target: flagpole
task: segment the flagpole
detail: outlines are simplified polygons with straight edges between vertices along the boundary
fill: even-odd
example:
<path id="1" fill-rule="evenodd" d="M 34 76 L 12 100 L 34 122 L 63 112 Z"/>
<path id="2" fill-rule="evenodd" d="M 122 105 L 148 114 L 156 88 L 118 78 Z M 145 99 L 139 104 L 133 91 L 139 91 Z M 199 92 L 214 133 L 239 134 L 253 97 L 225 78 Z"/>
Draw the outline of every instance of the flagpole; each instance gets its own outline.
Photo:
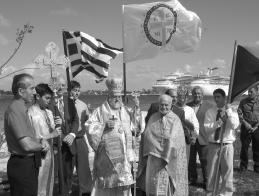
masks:
<path id="1" fill-rule="evenodd" d="M 123 51 L 123 71 L 124 87 L 124 102 L 125 104 L 127 100 L 126 89 L 126 71 L 125 54 L 125 49 L 124 32 L 124 16 L 122 19 L 122 35 Z M 135 182 L 134 181 L 134 186 L 133 190 L 134 190 L 133 196 L 136 196 L 136 191 L 137 187 L 136 184 L 137 168 L 137 162 L 135 158 L 134 157 L 133 166 L 133 178 Z M 136 130 L 136 126 L 135 128 L 134 143 L 133 147 L 134 151 L 135 153 L 136 151 L 136 136 L 137 138 Z M 122 17 L 124 13 L 124 7 L 123 0 L 122 1 Z M 134 115 L 136 115 L 136 111 L 134 111 Z M 136 122 L 134 119 L 135 123 L 136 125 Z"/>
<path id="2" fill-rule="evenodd" d="M 213 192 L 212 196 L 216 196 L 218 191 L 219 184 L 219 180 L 220 174 L 219 175 L 220 161 L 222 156 L 223 150 L 223 137 L 225 130 L 226 126 L 226 122 L 225 121 L 222 127 L 221 126 L 220 137 L 220 146 L 218 158 L 216 165 L 216 172 L 214 184 L 213 188 Z M 232 62 L 231 73 L 230 78 L 230 82 L 228 92 L 228 96 L 226 105 L 227 103 L 228 105 L 231 101 L 231 97 L 233 84 L 234 78 L 235 69 L 236 59 L 237 43 L 236 39 L 234 45 L 234 50 Z"/>
<path id="3" fill-rule="evenodd" d="M 58 136 L 58 169 L 59 185 L 59 193 L 63 196 L 65 194 L 64 189 L 64 179 L 63 168 L 62 153 L 62 149 L 61 151 L 62 145 L 62 140 L 61 136 L 62 135 Z M 66 41 L 64 37 L 65 37 L 64 31 L 62 31 L 63 38 L 64 52 L 66 57 L 67 55 Z M 68 74 L 68 81 L 69 79 L 68 85 L 70 88 L 70 78 Z"/>
<path id="4" fill-rule="evenodd" d="M 124 36 L 124 18 L 122 18 L 122 36 L 123 52 L 123 80 L 124 88 L 123 93 L 124 91 L 123 95 L 124 93 L 123 100 L 125 104 L 127 99 L 126 96 L 126 70 L 125 55 L 125 49 L 124 45 L 125 47 Z M 122 5 L 122 17 L 124 13 L 124 5 Z M 123 4 L 123 0 L 122 0 L 122 4 Z"/>
<path id="5" fill-rule="evenodd" d="M 67 82 L 68 88 L 68 92 L 70 92 L 71 88 L 70 78 L 72 78 L 71 71 L 70 61 L 67 63 L 69 63 L 69 67 L 68 65 L 66 69 Z M 65 32 L 64 34 L 64 30 L 62 31 L 63 39 L 64 53 L 66 57 L 68 57 L 67 46 L 65 36 L 66 38 Z"/>
<path id="6" fill-rule="evenodd" d="M 228 98 L 227 102 L 229 103 L 231 102 L 232 92 L 233 86 L 234 76 L 236 65 L 235 67 L 236 63 L 236 59 L 237 47 L 237 42 L 235 39 L 234 47 L 234 51 L 232 63 L 231 72 L 230 79 L 230 83 L 228 93 Z"/>

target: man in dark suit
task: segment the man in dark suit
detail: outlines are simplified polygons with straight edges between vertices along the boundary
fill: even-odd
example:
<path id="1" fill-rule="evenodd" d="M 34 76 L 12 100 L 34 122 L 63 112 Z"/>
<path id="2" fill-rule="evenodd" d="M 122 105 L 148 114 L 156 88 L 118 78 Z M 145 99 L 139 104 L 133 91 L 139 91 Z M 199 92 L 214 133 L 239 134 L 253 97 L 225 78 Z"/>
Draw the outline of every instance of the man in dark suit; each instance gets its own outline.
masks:
<path id="1" fill-rule="evenodd" d="M 75 106 L 74 101 L 68 93 L 68 96 L 64 96 L 66 89 L 66 85 L 65 80 L 61 79 L 60 78 L 59 83 L 60 87 L 57 92 L 57 96 L 55 99 L 55 101 L 50 108 L 53 112 L 55 119 L 56 126 L 61 126 L 62 132 L 61 139 L 62 137 L 62 145 L 61 149 L 62 155 L 63 171 L 64 181 L 64 185 L 63 189 L 64 195 L 70 195 L 72 192 L 72 179 L 74 164 L 73 156 L 75 152 L 74 140 L 78 132 L 79 124 L 79 120 Z"/>
<path id="2" fill-rule="evenodd" d="M 177 90 L 175 89 L 169 89 L 164 93 L 166 94 L 170 96 L 171 96 L 172 100 L 172 108 L 171 108 L 174 113 L 179 117 L 182 123 L 183 123 L 185 118 L 184 113 L 184 111 L 178 107 L 176 106 L 177 98 Z M 145 119 L 145 120 L 146 125 L 149 119 L 152 115 L 153 114 L 159 111 L 159 104 L 157 101 L 156 103 L 152 103 L 149 109 Z"/>
<path id="3" fill-rule="evenodd" d="M 190 146 L 190 150 L 189 165 L 188 169 L 189 179 L 190 184 L 196 185 L 198 176 L 197 173 L 197 166 L 196 159 L 197 153 L 198 153 L 201 164 L 202 171 L 203 175 L 203 186 L 205 189 L 207 178 L 206 166 L 207 162 L 206 160 L 207 152 L 208 138 L 205 131 L 204 124 L 205 114 L 207 110 L 213 106 L 213 103 L 203 100 L 203 91 L 201 87 L 197 86 L 192 89 L 192 101 L 186 104 L 194 109 L 195 113 L 199 123 L 199 134 L 194 144 Z"/>

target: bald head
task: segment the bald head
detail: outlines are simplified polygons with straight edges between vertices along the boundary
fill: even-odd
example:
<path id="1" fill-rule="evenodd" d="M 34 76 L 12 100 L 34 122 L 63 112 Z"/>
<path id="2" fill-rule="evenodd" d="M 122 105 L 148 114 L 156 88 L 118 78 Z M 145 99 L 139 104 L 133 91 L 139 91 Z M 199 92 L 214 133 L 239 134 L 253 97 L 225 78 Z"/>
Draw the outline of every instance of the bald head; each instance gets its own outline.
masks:
<path id="1" fill-rule="evenodd" d="M 158 101 L 159 99 L 159 111 L 162 115 L 166 115 L 167 113 L 171 111 L 172 102 L 172 98 L 169 95 L 163 94 L 164 95 L 160 95 Z"/>
<path id="2" fill-rule="evenodd" d="M 165 94 L 161 94 L 163 95 L 160 95 L 158 99 L 159 103 L 163 101 L 166 102 L 164 101 L 171 103 L 172 99 L 169 95 Z"/>

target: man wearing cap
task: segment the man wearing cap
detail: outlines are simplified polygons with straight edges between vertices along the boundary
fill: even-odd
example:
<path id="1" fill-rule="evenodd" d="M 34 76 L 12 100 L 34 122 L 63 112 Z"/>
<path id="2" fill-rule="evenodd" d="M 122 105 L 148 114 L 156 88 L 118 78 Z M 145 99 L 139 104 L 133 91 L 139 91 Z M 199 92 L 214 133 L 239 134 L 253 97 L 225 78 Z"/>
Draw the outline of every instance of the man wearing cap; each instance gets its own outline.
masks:
<path id="1" fill-rule="evenodd" d="M 108 89 L 108 96 L 106 101 L 101 106 L 94 110 L 86 124 L 88 128 L 87 134 L 89 142 L 96 154 L 95 156 L 94 169 L 94 176 L 95 184 L 92 192 L 92 196 L 131 196 L 131 186 L 134 182 L 131 172 L 131 164 L 135 158 L 134 152 L 132 148 L 132 128 L 136 127 L 140 127 L 137 118 L 134 114 L 137 114 L 136 110 L 139 110 L 139 103 L 137 99 L 135 99 L 135 110 L 132 111 L 123 105 L 121 97 L 121 93 L 123 84 L 121 78 L 112 78 L 106 80 L 106 85 Z"/>

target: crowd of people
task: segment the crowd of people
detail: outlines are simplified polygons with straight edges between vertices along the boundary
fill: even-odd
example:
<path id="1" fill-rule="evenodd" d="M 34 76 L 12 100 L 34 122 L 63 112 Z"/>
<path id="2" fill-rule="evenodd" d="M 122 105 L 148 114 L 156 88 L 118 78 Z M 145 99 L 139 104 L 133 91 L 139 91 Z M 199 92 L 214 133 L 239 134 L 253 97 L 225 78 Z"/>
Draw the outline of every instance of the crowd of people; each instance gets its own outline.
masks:
<path id="1" fill-rule="evenodd" d="M 198 86 L 192 89 L 192 99 L 189 103 L 189 93 L 186 87 L 181 86 L 176 89 L 168 89 L 165 93 L 160 95 L 156 103 L 152 103 L 144 120 L 141 114 L 139 101 L 137 97 L 133 98 L 134 106 L 130 108 L 123 104 L 122 97 L 123 81 L 119 78 L 112 78 L 105 80 L 108 91 L 107 99 L 91 113 L 85 103 L 79 99 L 81 85 L 76 81 L 71 81 L 68 94 L 66 92 L 67 88 L 65 80 L 60 80 L 58 89 L 52 90 L 48 84 L 42 83 L 35 86 L 33 77 L 28 74 L 20 74 L 13 77 L 12 90 L 14 99 L 5 112 L 4 121 L 4 126 L 8 149 L 11 155 L 7 164 L 7 172 L 12 196 L 52 196 L 55 192 L 54 187 L 59 185 L 58 189 L 66 196 L 72 194 L 72 180 L 75 167 L 78 178 L 78 191 L 80 196 L 131 196 L 133 184 L 139 189 L 138 194 L 149 196 L 189 196 L 189 185 L 198 186 L 197 159 L 198 154 L 202 171 L 203 181 L 201 185 L 206 191 L 207 196 L 213 195 L 218 175 L 221 179 L 220 187 L 216 187 L 217 195 L 224 196 L 231 196 L 235 190 L 233 184 L 233 168 L 234 150 L 233 143 L 236 139 L 236 132 L 241 128 L 240 172 L 248 169 L 248 148 L 252 140 L 252 147 L 255 172 L 259 172 L 259 104 L 257 87 L 251 87 L 248 92 L 248 97 L 241 101 L 236 112 L 231 105 L 226 103 L 226 92 L 219 88 L 213 92 L 214 103 L 204 100 L 202 88 Z M 136 149 L 137 143 L 140 139 L 138 152 Z"/>

